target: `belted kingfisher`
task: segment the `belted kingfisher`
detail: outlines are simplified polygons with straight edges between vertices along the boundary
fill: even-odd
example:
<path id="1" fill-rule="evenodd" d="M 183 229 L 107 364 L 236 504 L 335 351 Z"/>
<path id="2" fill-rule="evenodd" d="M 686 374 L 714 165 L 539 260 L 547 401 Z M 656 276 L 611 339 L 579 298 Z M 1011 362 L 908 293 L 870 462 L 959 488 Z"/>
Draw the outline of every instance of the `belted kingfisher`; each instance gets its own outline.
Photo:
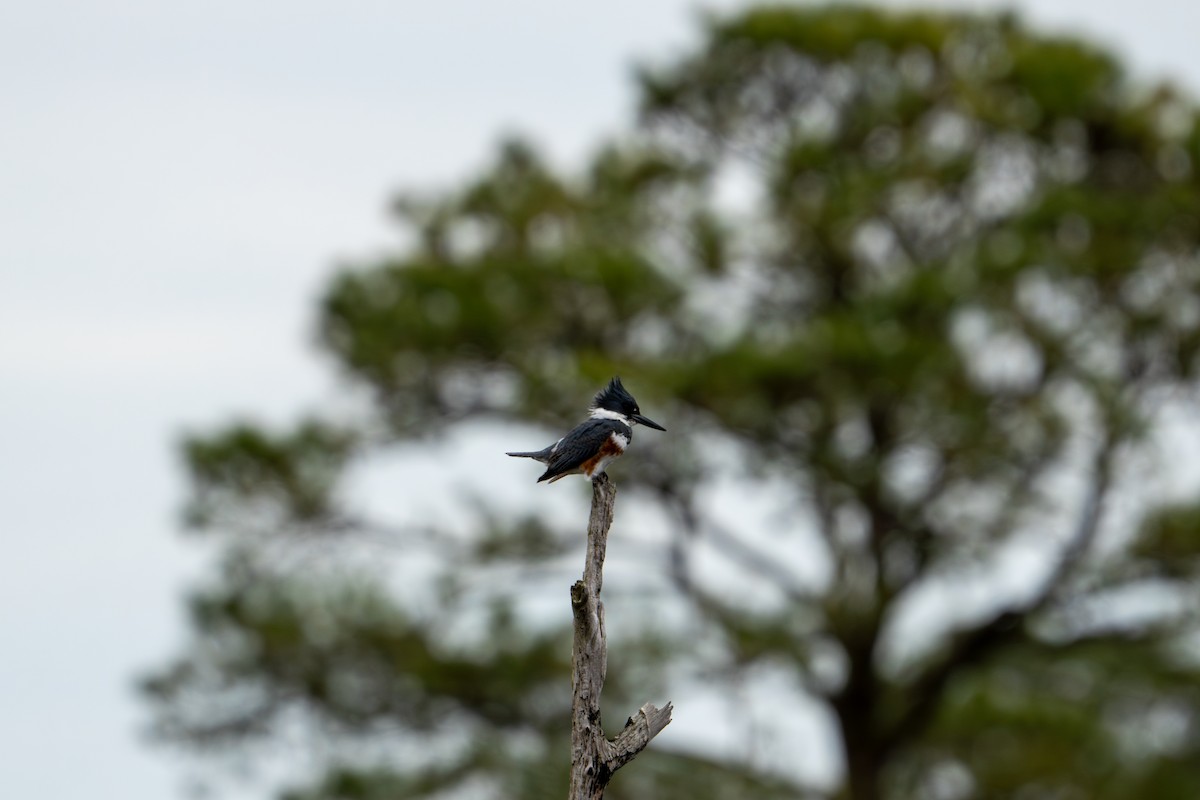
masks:
<path id="1" fill-rule="evenodd" d="M 590 417 L 552 445 L 540 451 L 520 452 L 508 452 L 509 456 L 531 458 L 547 465 L 547 469 L 537 480 L 552 482 L 571 474 L 584 474 L 589 481 L 603 472 L 607 464 L 621 455 L 632 440 L 632 426 L 639 423 L 661 431 L 666 429 L 640 414 L 638 403 L 623 386 L 619 377 L 614 377 L 604 389 L 597 393 L 590 407 Z"/>

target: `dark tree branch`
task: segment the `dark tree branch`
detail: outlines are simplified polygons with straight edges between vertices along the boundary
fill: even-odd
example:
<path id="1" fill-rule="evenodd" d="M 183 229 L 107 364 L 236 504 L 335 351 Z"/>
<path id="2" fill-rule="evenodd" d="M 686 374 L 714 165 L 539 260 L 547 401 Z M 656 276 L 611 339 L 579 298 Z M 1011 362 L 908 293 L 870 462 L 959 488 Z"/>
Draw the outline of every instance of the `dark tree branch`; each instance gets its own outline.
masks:
<path id="1" fill-rule="evenodd" d="M 1093 477 L 1083 501 L 1074 531 L 1059 557 L 1058 562 L 1043 581 L 1030 600 L 1017 607 L 1004 610 L 982 625 L 957 637 L 950 646 L 946 655 L 923 675 L 906 692 L 911 701 L 888 731 L 886 741 L 890 744 L 898 743 L 926 726 L 932 717 L 951 678 L 963 668 L 980 662 L 1001 648 L 1027 638 L 1023 624 L 1033 615 L 1047 607 L 1090 549 L 1099 528 L 1104 505 L 1111 487 L 1117 441 L 1112 436 L 1106 436 L 1096 449 L 1092 464 Z"/>
<path id="2" fill-rule="evenodd" d="M 818 594 L 813 590 L 804 586 L 786 566 L 784 561 L 751 545 L 724 526 L 712 520 L 702 521 L 696 509 L 694 493 L 664 493 L 664 497 L 676 508 L 685 536 L 688 540 L 703 536 L 715 548 L 732 561 L 778 588 L 795 605 L 811 604 L 819 599 Z M 686 592 L 690 583 L 687 577 L 682 548 L 684 542 L 680 539 L 673 543 L 670 566 L 677 586 Z"/>
<path id="3" fill-rule="evenodd" d="M 816 591 L 802 585 L 785 565 L 785 561 L 767 553 L 761 552 L 718 523 L 710 522 L 704 529 L 709 542 L 726 556 L 754 574 L 758 577 L 768 581 L 786 595 L 793 604 L 800 605 L 810 604 L 819 599 Z"/>
<path id="4" fill-rule="evenodd" d="M 1120 441 L 1114 436 L 1106 434 L 1097 449 L 1093 464 L 1094 478 L 1090 485 L 1074 530 L 1055 567 L 1046 578 L 1031 604 L 1032 610 L 1039 610 L 1047 605 L 1061 589 L 1064 582 L 1071 577 L 1079 565 L 1087 556 L 1097 535 L 1105 501 L 1111 488 L 1116 449 Z"/>
<path id="5" fill-rule="evenodd" d="M 885 749 L 893 748 L 927 726 L 940 703 L 951 678 L 961 670 L 981 661 L 1002 646 L 1016 641 L 1025 635 L 1021 625 L 1024 616 L 1021 612 L 1006 611 L 995 616 L 988 622 L 958 637 L 950 646 L 948 654 L 926 672 L 905 692 L 910 701 L 883 737 Z"/>
<path id="6" fill-rule="evenodd" d="M 600 701 L 607 668 L 607 654 L 603 604 L 599 600 L 608 532 L 612 522 L 616 488 L 603 472 L 592 481 L 593 497 L 588 529 L 586 557 L 583 578 L 571 587 L 571 602 L 574 619 L 572 725 L 572 752 L 570 800 L 599 800 L 615 772 L 635 757 L 671 720 L 672 705 L 668 702 L 662 710 L 647 702 L 627 723 L 623 731 L 611 742 L 604 735 L 601 722 Z"/>

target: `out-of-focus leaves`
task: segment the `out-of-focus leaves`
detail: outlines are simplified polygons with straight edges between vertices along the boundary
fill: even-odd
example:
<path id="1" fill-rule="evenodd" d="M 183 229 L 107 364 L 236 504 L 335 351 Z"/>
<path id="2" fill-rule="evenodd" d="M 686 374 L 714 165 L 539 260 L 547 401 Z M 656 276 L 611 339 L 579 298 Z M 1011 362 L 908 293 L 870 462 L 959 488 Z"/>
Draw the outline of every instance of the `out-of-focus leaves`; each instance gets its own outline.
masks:
<path id="1" fill-rule="evenodd" d="M 1200 506 L 1187 505 L 1162 509 L 1143 522 L 1141 529 L 1132 550 L 1132 555 L 1158 566 L 1171 576 L 1195 576 L 1200 565 Z"/>
<path id="2" fill-rule="evenodd" d="M 201 528 L 210 526 L 218 515 L 226 512 L 240 514 L 249 521 L 264 515 L 264 526 L 319 521 L 335 510 L 335 492 L 343 468 L 354 451 L 356 437 L 354 433 L 311 419 L 289 434 L 275 435 L 249 424 L 237 424 L 219 433 L 205 437 L 191 436 L 183 443 L 184 459 L 192 481 L 193 497 L 185 512 L 189 525 Z"/>
<path id="3" fill-rule="evenodd" d="M 570 542 L 558 535 L 537 518 L 528 518 L 511 525 L 496 524 L 480 534 L 473 547 L 473 557 L 483 563 L 501 560 L 512 560 L 530 563 L 562 554 L 578 537 L 572 537 Z"/>
<path id="4" fill-rule="evenodd" d="M 1197 718 L 1197 669 L 1177 663 L 1157 644 L 1135 647 L 1130 640 L 1116 636 L 1054 646 L 1019 647 L 987 669 L 966 673 L 953 688 L 921 756 L 910 764 L 908 796 L 923 796 L 939 768 L 950 762 L 966 767 L 985 797 L 1006 797 L 1032 784 L 1058 792 L 1079 792 L 1098 800 L 1143 797 L 1186 798 L 1200 783 L 1193 761 L 1200 753 L 1200 742 L 1193 733 Z"/>
<path id="5" fill-rule="evenodd" d="M 387 800 L 429 797 L 461 785 L 480 772 L 490 772 L 498 777 L 484 783 L 500 796 L 536 800 L 560 797 L 569 780 L 569 751 L 564 743 L 548 749 L 537 762 L 500 763 L 481 752 L 468 764 L 456 763 L 443 767 L 404 772 L 381 768 L 371 769 L 341 768 L 333 770 L 314 787 L 286 792 L 280 800 Z M 641 770 L 620 772 L 604 795 L 611 800 L 634 800 L 647 797 L 681 796 L 701 800 L 723 800 L 732 796 L 785 800 L 806 796 L 802 787 L 756 775 L 743 767 L 694 756 L 648 751 L 637 760 Z M 478 769 L 486 763 L 488 769 Z"/>
<path id="6" fill-rule="evenodd" d="M 145 688 L 162 708 L 163 734 L 203 742 L 238 732 L 260 733 L 287 711 L 299 709 L 316 719 L 352 729 L 397 722 L 419 731 L 439 728 L 448 716 L 462 715 L 505 730 L 545 725 L 557 715 L 552 697 L 568 702 L 561 677 L 567 667 L 558 635 L 478 642 L 468 653 L 442 642 L 437 625 L 409 618 L 379 586 L 248 576 L 246 584 L 221 587 L 192 597 L 192 623 L 202 636 L 200 650 L 146 681 Z M 185 699 L 197 693 L 212 695 L 207 708 L 193 708 Z M 218 712 L 223 706 L 237 711 L 226 718 Z"/>

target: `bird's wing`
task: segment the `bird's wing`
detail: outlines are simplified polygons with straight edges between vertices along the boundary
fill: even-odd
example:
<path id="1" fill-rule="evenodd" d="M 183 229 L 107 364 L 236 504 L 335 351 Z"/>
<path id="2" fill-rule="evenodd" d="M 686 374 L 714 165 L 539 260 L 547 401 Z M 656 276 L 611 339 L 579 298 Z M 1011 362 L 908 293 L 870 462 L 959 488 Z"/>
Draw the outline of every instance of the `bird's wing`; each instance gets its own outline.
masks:
<path id="1" fill-rule="evenodd" d="M 580 424 L 562 439 L 548 461 L 546 473 L 538 480 L 544 480 L 568 473 L 578 468 L 591 457 L 595 455 L 613 432 L 624 432 L 625 426 L 615 420 L 597 418 L 588 420 Z"/>

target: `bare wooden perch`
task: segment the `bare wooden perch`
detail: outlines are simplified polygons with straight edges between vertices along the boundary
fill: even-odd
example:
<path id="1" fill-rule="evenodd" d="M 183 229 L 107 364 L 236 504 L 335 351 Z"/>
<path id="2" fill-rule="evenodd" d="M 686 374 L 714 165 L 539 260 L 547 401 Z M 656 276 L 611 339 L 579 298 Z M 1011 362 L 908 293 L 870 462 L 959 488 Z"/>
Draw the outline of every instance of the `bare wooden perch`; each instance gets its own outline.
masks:
<path id="1" fill-rule="evenodd" d="M 607 654 L 603 604 L 599 599 L 608 532 L 612 522 L 616 488 L 605 473 L 594 477 L 592 503 L 588 529 L 586 558 L 583 578 L 571 587 L 571 600 L 574 619 L 572 724 L 572 762 L 569 800 L 599 800 L 614 773 L 631 760 L 671 721 L 672 706 L 669 701 L 661 710 L 650 703 L 645 703 L 611 742 L 604 735 L 601 723 L 600 703 L 607 665 Z"/>

